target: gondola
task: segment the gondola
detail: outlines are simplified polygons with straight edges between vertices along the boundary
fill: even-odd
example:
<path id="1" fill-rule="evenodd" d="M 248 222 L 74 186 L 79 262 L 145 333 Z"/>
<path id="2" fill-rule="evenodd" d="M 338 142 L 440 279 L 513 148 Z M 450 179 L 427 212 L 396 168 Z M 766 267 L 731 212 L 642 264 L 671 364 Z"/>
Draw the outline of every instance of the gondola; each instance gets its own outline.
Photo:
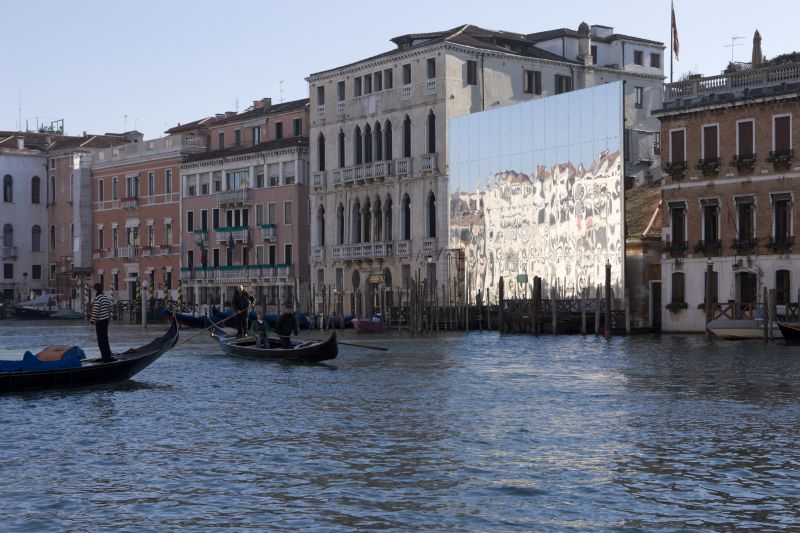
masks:
<path id="1" fill-rule="evenodd" d="M 180 325 L 187 328 L 204 329 L 211 327 L 213 324 L 212 319 L 206 315 L 196 316 L 188 313 L 174 312 L 168 309 L 159 307 L 156 311 L 156 314 L 170 318 L 174 316 Z"/>
<path id="2" fill-rule="evenodd" d="M 81 359 L 78 366 L 68 368 L 48 369 L 47 366 L 55 366 L 62 361 L 50 361 L 53 365 L 37 362 L 41 369 L 29 370 L 0 371 L 0 393 L 22 391 L 86 386 L 119 382 L 129 379 L 147 367 L 176 344 L 179 336 L 178 322 L 173 318 L 170 328 L 164 335 L 141 347 L 115 355 L 116 361 L 104 363 L 97 360 Z"/>
<path id="3" fill-rule="evenodd" d="M 229 318 L 234 315 L 232 311 L 224 311 L 214 310 L 211 314 L 211 321 L 214 323 L 218 323 L 224 319 Z M 306 313 L 297 315 L 299 329 L 310 329 L 311 321 Z M 264 317 L 270 327 L 275 327 L 279 316 L 274 314 L 265 314 Z M 253 310 L 248 313 L 248 319 L 251 321 L 256 320 L 257 316 L 257 312 Z M 234 326 L 233 321 L 231 320 L 224 322 L 230 326 Z"/>
<path id="4" fill-rule="evenodd" d="M 796 342 L 800 342 L 800 323 L 796 322 L 782 322 L 778 321 L 778 326 L 785 341 L 794 343 Z"/>
<path id="5" fill-rule="evenodd" d="M 292 343 L 292 347 L 287 349 L 281 348 L 279 339 L 269 338 L 269 348 L 256 348 L 254 337 L 237 337 L 216 327 L 212 335 L 226 354 L 232 356 L 276 361 L 313 363 L 336 358 L 338 354 L 338 345 L 335 331 L 327 340 L 319 341 L 311 341 L 300 343 Z"/>

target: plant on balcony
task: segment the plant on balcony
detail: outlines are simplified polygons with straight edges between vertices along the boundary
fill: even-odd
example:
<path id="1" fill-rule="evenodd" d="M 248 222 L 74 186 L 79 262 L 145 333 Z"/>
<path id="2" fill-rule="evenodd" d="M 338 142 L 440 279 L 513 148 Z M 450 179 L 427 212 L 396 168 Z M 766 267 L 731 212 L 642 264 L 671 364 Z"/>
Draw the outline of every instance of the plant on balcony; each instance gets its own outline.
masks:
<path id="1" fill-rule="evenodd" d="M 699 159 L 696 166 L 696 170 L 700 170 L 704 173 L 718 173 L 720 165 L 720 158 L 710 158 L 708 159 Z"/>
<path id="2" fill-rule="evenodd" d="M 732 246 L 739 254 L 745 254 L 753 252 L 755 250 L 757 243 L 757 238 L 752 238 L 750 239 L 733 239 Z"/>
<path id="3" fill-rule="evenodd" d="M 683 162 L 669 162 L 664 165 L 663 171 L 667 173 L 674 179 L 678 179 L 684 176 L 687 169 L 687 164 L 684 160 Z"/>
<path id="4" fill-rule="evenodd" d="M 771 236 L 767 246 L 770 251 L 776 254 L 785 255 L 791 252 L 793 247 L 794 241 L 794 236 L 789 236 L 779 239 L 775 239 Z"/>
<path id="5" fill-rule="evenodd" d="M 161 244 L 160 247 L 160 249 L 164 250 L 165 249 L 169 249 L 170 247 L 170 245 L 168 244 Z"/>
<path id="6" fill-rule="evenodd" d="M 688 249 L 688 243 L 685 241 L 671 241 L 666 243 L 665 247 L 665 251 L 673 257 L 683 257 L 686 253 Z"/>
<path id="7" fill-rule="evenodd" d="M 677 313 L 683 310 L 688 308 L 688 304 L 685 302 L 671 302 L 664 307 L 672 313 Z"/>
<path id="8" fill-rule="evenodd" d="M 701 240 L 695 245 L 694 249 L 694 253 L 706 255 L 708 257 L 720 255 L 722 250 L 722 246 L 721 241 L 717 240 L 713 241 L 709 241 Z"/>
<path id="9" fill-rule="evenodd" d="M 787 151 L 771 151 L 768 158 L 767 157 L 767 162 L 773 163 L 776 166 L 785 166 L 791 164 L 793 160 L 793 150 L 789 150 Z"/>
<path id="10" fill-rule="evenodd" d="M 747 170 L 753 170 L 757 161 L 756 154 L 747 154 L 743 155 L 737 155 L 730 161 L 729 165 L 736 168 L 740 171 Z"/>

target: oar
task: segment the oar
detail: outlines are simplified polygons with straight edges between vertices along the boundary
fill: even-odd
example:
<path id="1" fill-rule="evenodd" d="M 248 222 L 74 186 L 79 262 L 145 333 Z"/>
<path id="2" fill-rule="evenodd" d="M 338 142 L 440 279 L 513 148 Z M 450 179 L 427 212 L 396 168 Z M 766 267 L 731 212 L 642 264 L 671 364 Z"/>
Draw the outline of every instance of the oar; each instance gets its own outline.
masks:
<path id="1" fill-rule="evenodd" d="M 230 316 L 226 317 L 219 321 L 203 329 L 194 335 L 180 341 L 178 344 L 182 344 L 194 338 L 223 323 L 246 311 L 249 311 L 249 309 L 245 309 Z"/>
<path id="2" fill-rule="evenodd" d="M 363 348 L 368 349 L 383 351 L 389 351 L 389 349 L 384 347 L 373 346 L 354 343 L 342 342 L 337 339 L 338 344 L 351 346 Z M 301 340 L 317 342 L 324 342 L 324 340 L 319 339 L 315 339 L 295 337 L 296 339 Z"/>

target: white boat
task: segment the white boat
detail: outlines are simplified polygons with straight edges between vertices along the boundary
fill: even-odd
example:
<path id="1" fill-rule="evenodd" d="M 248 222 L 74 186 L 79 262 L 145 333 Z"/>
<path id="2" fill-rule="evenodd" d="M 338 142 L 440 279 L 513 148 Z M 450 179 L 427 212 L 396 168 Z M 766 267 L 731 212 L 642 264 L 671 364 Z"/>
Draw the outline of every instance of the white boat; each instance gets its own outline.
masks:
<path id="1" fill-rule="evenodd" d="M 731 340 L 764 339 L 764 319 L 740 319 L 736 320 L 728 319 L 717 319 L 709 322 L 707 326 L 708 330 L 722 339 Z M 777 323 L 773 324 L 770 337 L 779 339 L 783 337 Z"/>

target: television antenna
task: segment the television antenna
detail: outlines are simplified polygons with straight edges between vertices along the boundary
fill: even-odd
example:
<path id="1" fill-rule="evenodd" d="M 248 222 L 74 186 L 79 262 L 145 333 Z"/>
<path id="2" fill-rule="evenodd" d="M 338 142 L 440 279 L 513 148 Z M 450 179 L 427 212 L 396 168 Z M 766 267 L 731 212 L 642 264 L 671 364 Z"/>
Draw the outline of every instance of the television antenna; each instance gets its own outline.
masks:
<path id="1" fill-rule="evenodd" d="M 724 47 L 732 48 L 731 49 L 731 63 L 734 63 L 734 48 L 738 46 L 742 46 L 742 44 L 741 43 L 737 43 L 736 41 L 744 39 L 744 37 L 738 36 L 733 36 L 731 39 L 731 44 L 729 45 L 724 45 Z"/>
<path id="2" fill-rule="evenodd" d="M 280 88 L 280 101 L 282 104 L 284 100 L 283 95 L 283 88 L 284 80 L 280 80 L 279 86 Z"/>

